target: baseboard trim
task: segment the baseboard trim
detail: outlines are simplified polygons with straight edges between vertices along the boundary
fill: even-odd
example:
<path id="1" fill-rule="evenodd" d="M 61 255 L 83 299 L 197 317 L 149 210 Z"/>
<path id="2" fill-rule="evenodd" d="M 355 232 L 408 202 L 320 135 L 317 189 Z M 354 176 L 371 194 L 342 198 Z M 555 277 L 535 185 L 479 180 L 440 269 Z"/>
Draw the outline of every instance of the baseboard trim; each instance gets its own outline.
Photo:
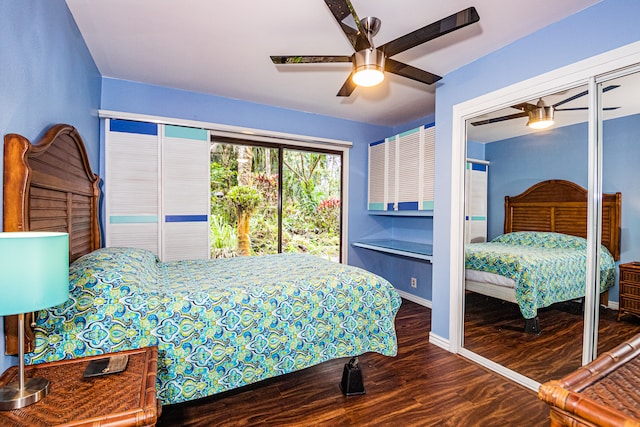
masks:
<path id="1" fill-rule="evenodd" d="M 447 351 L 451 352 L 450 344 L 449 340 L 442 337 L 430 331 L 429 336 L 429 343 L 433 344 Z"/>
<path id="2" fill-rule="evenodd" d="M 397 291 L 401 297 L 408 300 L 418 304 L 420 305 L 431 309 L 432 307 L 432 301 L 425 299 L 409 293 L 401 290 L 397 290 Z"/>

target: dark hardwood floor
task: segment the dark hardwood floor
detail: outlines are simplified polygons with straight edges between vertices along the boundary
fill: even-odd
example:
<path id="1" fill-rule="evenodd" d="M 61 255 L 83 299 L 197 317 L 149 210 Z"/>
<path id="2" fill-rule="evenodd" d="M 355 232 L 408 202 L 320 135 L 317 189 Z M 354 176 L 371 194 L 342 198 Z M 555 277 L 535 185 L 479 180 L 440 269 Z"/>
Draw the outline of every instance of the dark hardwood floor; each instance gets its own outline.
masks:
<path id="1" fill-rule="evenodd" d="M 359 357 L 367 394 L 345 397 L 340 391 L 339 384 L 346 359 L 329 362 L 238 390 L 191 402 L 163 407 L 158 426 L 440 426 L 548 426 L 549 409 L 533 392 L 483 368 L 478 365 L 429 343 L 428 339 L 431 323 L 431 311 L 405 299 L 396 319 L 399 350 L 397 357 L 387 357 L 376 354 L 367 354 Z"/>

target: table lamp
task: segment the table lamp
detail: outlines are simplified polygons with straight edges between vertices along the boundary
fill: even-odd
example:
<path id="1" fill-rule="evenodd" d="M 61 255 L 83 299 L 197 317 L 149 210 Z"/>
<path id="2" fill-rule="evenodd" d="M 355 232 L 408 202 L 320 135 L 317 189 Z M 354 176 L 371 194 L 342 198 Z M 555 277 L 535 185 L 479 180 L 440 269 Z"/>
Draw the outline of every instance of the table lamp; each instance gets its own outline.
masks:
<path id="1" fill-rule="evenodd" d="M 47 232 L 0 232 L 0 315 L 18 315 L 19 363 L 19 379 L 0 388 L 0 410 L 8 410 L 21 408 L 37 402 L 48 393 L 49 381 L 43 378 L 29 378 L 25 383 L 24 372 L 24 314 L 61 304 L 69 298 L 68 261 L 69 257 L 68 253 L 69 239 L 67 233 Z"/>

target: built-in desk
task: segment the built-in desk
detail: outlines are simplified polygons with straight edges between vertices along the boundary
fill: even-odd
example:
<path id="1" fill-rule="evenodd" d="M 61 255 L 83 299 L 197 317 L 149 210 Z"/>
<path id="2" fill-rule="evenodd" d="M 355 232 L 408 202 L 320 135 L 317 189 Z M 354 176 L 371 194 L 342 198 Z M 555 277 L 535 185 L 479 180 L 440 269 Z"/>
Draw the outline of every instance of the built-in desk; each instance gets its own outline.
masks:
<path id="1" fill-rule="evenodd" d="M 375 240 L 364 240 L 351 243 L 353 246 L 386 253 L 424 260 L 430 262 L 432 261 L 433 253 L 433 246 L 430 244 L 418 243 L 392 239 L 379 239 Z"/>

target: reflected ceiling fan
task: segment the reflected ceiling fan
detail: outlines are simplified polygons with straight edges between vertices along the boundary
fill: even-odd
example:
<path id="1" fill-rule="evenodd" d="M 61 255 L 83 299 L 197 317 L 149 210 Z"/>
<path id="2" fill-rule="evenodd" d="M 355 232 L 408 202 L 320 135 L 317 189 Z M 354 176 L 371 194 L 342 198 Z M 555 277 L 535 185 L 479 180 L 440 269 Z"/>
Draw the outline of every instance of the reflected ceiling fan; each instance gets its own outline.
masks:
<path id="1" fill-rule="evenodd" d="M 353 62 L 352 72 L 339 91 L 336 96 L 349 97 L 357 86 L 374 86 L 384 80 L 384 72 L 389 72 L 431 85 L 442 77 L 397 61 L 390 57 L 426 42 L 479 21 L 479 15 L 474 7 L 470 7 L 405 35 L 376 48 L 373 42 L 373 38 L 380 29 L 381 21 L 375 17 L 366 17 L 360 20 L 349 0 L 324 0 L 356 52 L 350 56 L 271 56 L 271 60 L 276 64 L 327 63 Z M 352 18 L 355 23 L 356 29 L 347 24 Z"/>
<path id="2" fill-rule="evenodd" d="M 562 108 L 557 107 L 584 96 L 588 94 L 586 90 L 549 106 L 548 107 L 541 97 L 537 104 L 523 103 L 511 106 L 511 107 L 522 111 L 521 112 L 509 115 L 473 122 L 471 124 L 475 126 L 490 124 L 518 118 L 526 117 L 530 118 L 525 126 L 535 129 L 543 129 L 551 126 L 554 122 L 554 113 L 557 111 L 567 111 L 588 110 L 588 107 Z M 620 85 L 611 85 L 602 89 L 602 93 L 618 88 Z M 617 109 L 621 107 L 607 107 L 602 110 L 608 111 Z"/>

